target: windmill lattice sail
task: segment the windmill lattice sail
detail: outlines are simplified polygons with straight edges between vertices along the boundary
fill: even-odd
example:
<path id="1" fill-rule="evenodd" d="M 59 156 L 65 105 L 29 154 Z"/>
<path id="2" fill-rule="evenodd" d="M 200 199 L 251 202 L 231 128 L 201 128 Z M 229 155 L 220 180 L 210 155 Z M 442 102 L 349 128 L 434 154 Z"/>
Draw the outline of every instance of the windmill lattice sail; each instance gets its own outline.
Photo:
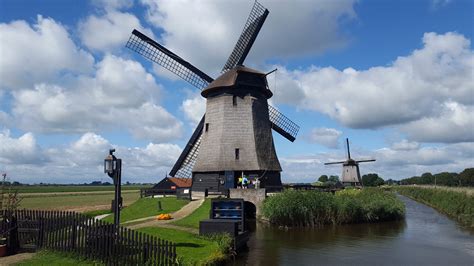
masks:
<path id="1" fill-rule="evenodd" d="M 203 72 L 191 64 L 156 42 L 142 33 L 135 29 L 127 42 L 126 47 L 134 51 L 177 75 L 192 85 L 201 90 L 214 80 Z"/>
<path id="2" fill-rule="evenodd" d="M 292 142 L 294 141 L 298 133 L 300 127 L 284 115 L 275 108 L 270 105 L 268 105 L 269 113 L 269 117 L 272 124 L 272 128 L 286 138 Z"/>
<path id="3" fill-rule="evenodd" d="M 242 65 L 252 46 L 265 20 L 269 13 L 270 12 L 259 3 L 255 2 L 253 7 L 247 20 L 243 31 L 238 40 L 235 47 L 223 68 L 222 71 L 223 72 L 233 68 L 237 65 Z"/>

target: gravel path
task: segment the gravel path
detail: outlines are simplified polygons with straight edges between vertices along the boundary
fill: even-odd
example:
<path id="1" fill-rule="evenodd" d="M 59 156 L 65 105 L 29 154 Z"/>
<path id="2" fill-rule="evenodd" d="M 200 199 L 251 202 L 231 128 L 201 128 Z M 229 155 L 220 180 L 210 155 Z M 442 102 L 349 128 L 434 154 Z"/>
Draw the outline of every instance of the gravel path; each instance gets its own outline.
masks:
<path id="1" fill-rule="evenodd" d="M 13 265 L 22 261 L 25 260 L 32 258 L 35 254 L 36 253 L 22 253 L 18 254 L 5 257 L 1 257 L 0 260 L 0 266 Z"/>

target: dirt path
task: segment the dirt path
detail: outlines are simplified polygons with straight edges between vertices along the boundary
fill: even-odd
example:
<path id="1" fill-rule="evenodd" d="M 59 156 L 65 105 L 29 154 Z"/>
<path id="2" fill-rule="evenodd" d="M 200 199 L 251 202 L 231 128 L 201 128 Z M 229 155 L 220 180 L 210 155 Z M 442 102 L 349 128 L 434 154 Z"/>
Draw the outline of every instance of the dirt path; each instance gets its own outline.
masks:
<path id="1" fill-rule="evenodd" d="M 25 260 L 32 258 L 35 254 L 36 253 L 21 253 L 19 254 L 13 255 L 5 257 L 0 258 L 0 266 L 13 265 L 22 261 Z"/>
<path id="2" fill-rule="evenodd" d="M 190 232 L 195 233 L 197 232 L 197 229 L 193 229 L 174 225 L 170 224 L 170 223 L 184 218 L 188 216 L 203 204 L 204 199 L 200 199 L 198 200 L 192 201 L 179 210 L 175 212 L 170 214 L 173 219 L 169 220 L 156 220 L 156 216 L 148 217 L 130 221 L 124 223 L 124 225 L 129 224 L 133 224 L 127 227 L 132 229 L 136 229 L 146 227 L 151 227 L 155 226 L 160 227 L 176 229 Z"/>

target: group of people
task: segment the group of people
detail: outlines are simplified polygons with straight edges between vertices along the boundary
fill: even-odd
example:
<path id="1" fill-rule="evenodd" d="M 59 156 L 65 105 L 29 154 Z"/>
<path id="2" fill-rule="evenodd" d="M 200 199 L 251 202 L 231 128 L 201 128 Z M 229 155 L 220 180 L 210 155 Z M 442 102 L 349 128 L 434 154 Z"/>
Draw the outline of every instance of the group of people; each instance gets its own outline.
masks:
<path id="1" fill-rule="evenodd" d="M 258 178 L 252 179 L 250 179 L 245 175 L 238 177 L 238 188 L 246 189 L 250 187 L 251 188 L 259 188 L 259 184 L 260 182 Z"/>

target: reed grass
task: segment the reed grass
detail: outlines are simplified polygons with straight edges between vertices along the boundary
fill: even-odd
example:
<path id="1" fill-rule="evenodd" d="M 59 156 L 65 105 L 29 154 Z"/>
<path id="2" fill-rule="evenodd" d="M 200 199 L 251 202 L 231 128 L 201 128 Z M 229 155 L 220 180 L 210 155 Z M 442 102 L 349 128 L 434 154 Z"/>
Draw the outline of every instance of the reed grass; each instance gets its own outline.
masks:
<path id="1" fill-rule="evenodd" d="M 473 228 L 474 226 L 474 197 L 471 193 L 467 193 L 466 191 L 461 189 L 457 190 L 453 189 L 438 188 L 421 186 L 397 186 L 392 188 L 399 193 L 426 204 L 444 213 L 462 223 Z"/>
<path id="2" fill-rule="evenodd" d="M 334 195 L 330 193 L 315 191 L 293 191 L 289 190 L 266 199 L 263 204 L 263 215 L 273 224 L 285 226 L 318 226 L 326 224 L 344 224 L 353 223 L 374 222 L 396 220 L 403 218 L 405 213 L 405 205 L 391 192 L 387 192 L 377 188 L 365 188 L 361 190 L 348 189 L 338 192 Z"/>

